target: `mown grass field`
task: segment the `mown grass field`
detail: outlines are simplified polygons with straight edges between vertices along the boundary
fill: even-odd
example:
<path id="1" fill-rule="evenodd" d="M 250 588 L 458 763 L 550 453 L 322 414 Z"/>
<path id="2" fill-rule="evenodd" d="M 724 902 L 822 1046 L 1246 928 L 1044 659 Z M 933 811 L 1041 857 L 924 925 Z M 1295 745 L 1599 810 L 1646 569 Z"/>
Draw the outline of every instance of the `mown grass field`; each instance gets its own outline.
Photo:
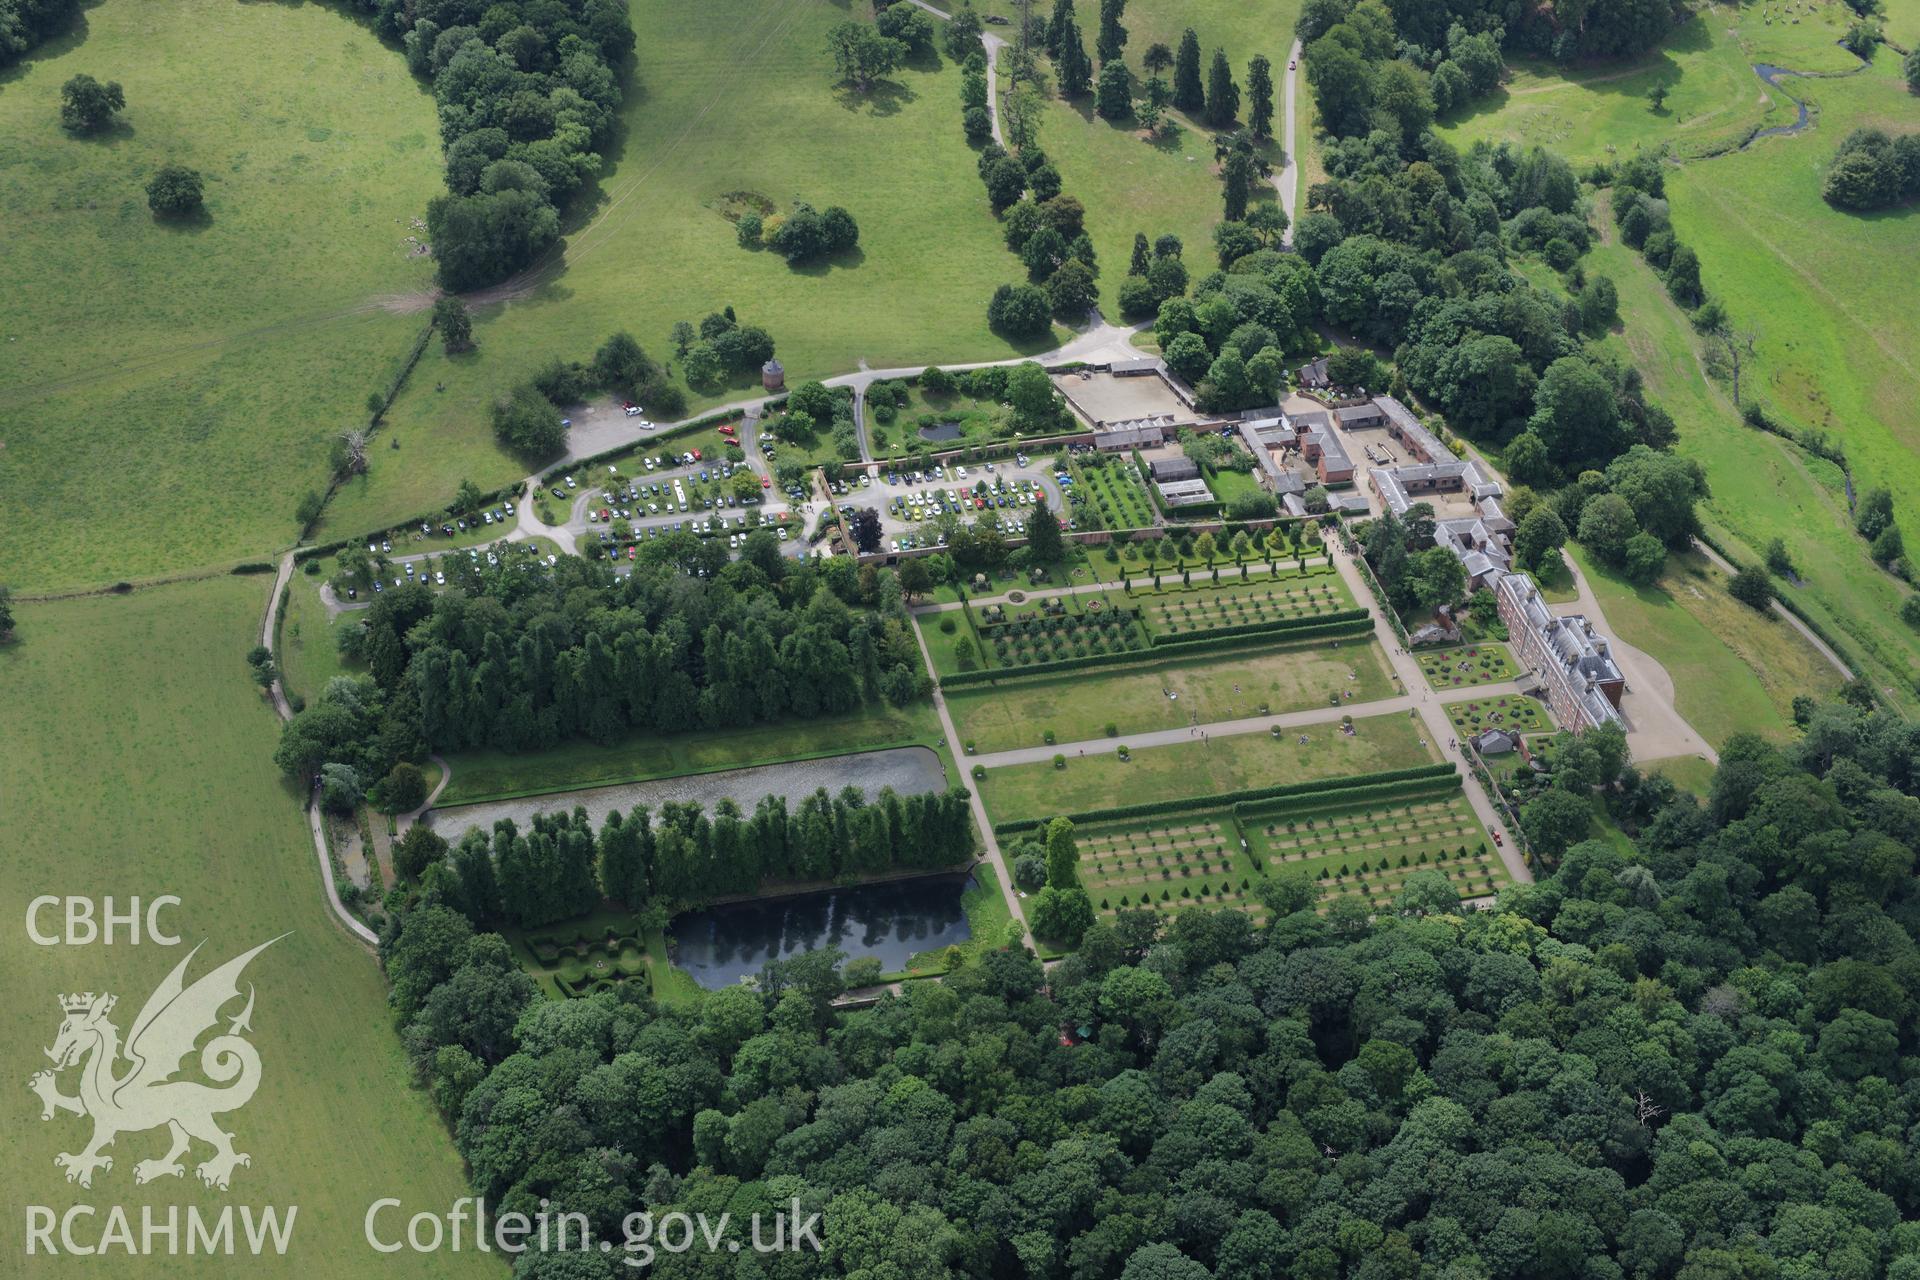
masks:
<path id="1" fill-rule="evenodd" d="M 960 125 L 959 67 L 948 60 L 903 68 L 865 97 L 835 87 L 826 30 L 853 15 L 835 4 L 675 4 L 665 0 L 635 0 L 632 25 L 642 36 L 638 65 L 607 170 L 568 231 L 562 265 L 523 298 L 476 313 L 477 353 L 450 361 L 435 348 L 390 416 L 399 452 L 377 451 L 373 471 L 329 513 L 327 528 L 345 533 L 387 524 L 443 503 L 463 476 L 489 488 L 526 470 L 495 446 L 486 418 L 494 395 L 550 356 L 584 360 L 612 331 L 628 330 L 658 359 L 670 358 L 670 326 L 732 304 L 743 322 L 763 325 L 773 334 L 790 383 L 854 369 L 863 357 L 874 367 L 1001 358 L 1017 352 L 987 328 L 985 308 L 994 286 L 1024 276 L 1018 260 L 1006 251 Z M 796 200 L 848 207 L 860 225 L 860 249 L 828 264 L 796 270 L 772 253 L 741 249 L 721 208 L 725 194 L 754 191 L 785 210 Z M 759 393 L 735 388 L 695 404 Z"/>
<path id="2" fill-rule="evenodd" d="M 1336 650 L 1324 642 L 1259 651 L 1249 641 L 1248 650 L 1145 662 L 1141 667 L 1073 672 L 1053 677 L 1010 679 L 992 686 L 957 689 L 944 695 L 960 735 L 981 753 L 1042 744 L 1048 730 L 1062 743 L 1101 738 L 1110 723 L 1123 735 L 1257 715 L 1330 707 L 1330 698 L 1352 691 L 1354 703 L 1395 696 L 1379 646 L 1349 641 Z"/>
<path id="3" fill-rule="evenodd" d="M 930 701 L 899 708 L 876 705 L 843 717 L 721 731 L 697 731 L 674 735 L 639 734 L 607 748 L 579 740 L 542 752 L 515 754 L 490 751 L 464 752 L 448 757 L 453 776 L 438 803 L 442 807 L 521 796 L 911 745 L 944 746 L 944 739 Z"/>
<path id="4" fill-rule="evenodd" d="M 1440 758 L 1413 721 L 1401 714 L 1356 719 L 1354 736 L 1343 734 L 1337 721 L 1304 729 L 1282 731 L 1280 737 L 1256 733 L 1133 750 L 1131 762 L 1121 762 L 1115 750 L 1068 758 L 1063 769 L 1046 762 L 991 768 L 976 785 L 995 822 L 1016 821 L 1172 797 L 1211 794 L 1291 781 L 1359 774 L 1428 764 Z"/>
<path id="5" fill-rule="evenodd" d="M 266 580 L 222 578 L 137 593 L 21 608 L 17 642 L 0 649 L 0 703 L 8 708 L 8 748 L 0 776 L 0 809 L 19 818 L 0 829 L 0 903 L 12 925 L 0 935 L 0 963 L 14 976 L 3 1069 L 11 1091 L 12 1152 L 0 1166 L 0 1193 L 10 1205 L 97 1206 L 124 1205 L 138 1226 L 138 1206 L 298 1205 L 289 1253 L 245 1264 L 248 1275 L 359 1277 L 375 1265 L 361 1231 L 366 1207 L 379 1196 L 402 1196 L 411 1208 L 443 1208 L 467 1190 L 461 1164 L 426 1096 L 413 1088 L 374 959 L 336 927 L 326 909 L 299 799 L 270 762 L 279 724 L 249 679 L 241 658 L 266 602 Z M 264 1065 L 259 1093 L 243 1108 L 220 1118 L 253 1163 L 236 1171 L 229 1193 L 204 1190 L 193 1176 L 135 1187 L 132 1165 L 165 1150 L 163 1130 L 123 1134 L 110 1150 L 116 1161 L 87 1191 L 64 1182 L 52 1159 L 85 1143 L 86 1122 L 68 1114 L 42 1124 L 37 1103 L 22 1088 L 60 1025 L 60 993 L 109 990 L 121 998 L 114 1018 L 124 1033 L 146 997 L 194 943 L 206 942 L 191 977 L 289 930 L 246 970 L 258 990 L 250 1037 Z M 28 900 L 43 894 L 117 899 L 175 894 L 183 901 L 162 920 L 183 938 L 183 946 L 35 946 L 22 927 Z M 468 1251 L 454 1256 L 379 1258 L 380 1269 L 420 1276 L 495 1274 Z M 192 1269 L 184 1259 L 115 1257 L 95 1268 L 116 1276 L 177 1275 Z M 16 1274 L 48 1274 L 58 1263 L 17 1264 Z"/>
<path id="6" fill-rule="evenodd" d="M 389 378 L 421 320 L 380 310 L 377 298 L 420 288 L 432 278 L 430 260 L 409 257 L 411 223 L 440 188 L 438 131 L 429 94 L 370 32 L 326 5 L 246 5 L 186 0 L 167 5 L 117 3 L 89 6 L 79 28 L 0 76 L 0 331 L 0 489 L 9 495 L 9 518 L 0 524 L 0 566 L 15 589 L 133 579 L 252 556 L 293 540 L 293 506 L 304 489 L 323 486 L 329 437 L 364 420 L 364 399 Z M 59 85 L 78 72 L 122 83 L 128 102 L 118 125 L 96 138 L 71 138 L 58 124 Z M 184 227 L 157 223 L 147 209 L 143 186 L 157 166 L 185 163 L 206 175 L 208 217 Z"/>
<path id="7" fill-rule="evenodd" d="M 1670 557 L 1666 573 L 1654 587 L 1635 587 L 1598 564 L 1580 548 L 1574 553 L 1613 629 L 1627 643 L 1657 657 L 1673 680 L 1677 710 L 1716 748 L 1732 734 L 1746 731 L 1784 739 L 1791 727 L 1791 701 L 1796 694 L 1831 695 L 1839 690 L 1840 675 L 1796 632 L 1775 615 L 1760 615 L 1727 595 L 1724 576 L 1697 554 Z"/>

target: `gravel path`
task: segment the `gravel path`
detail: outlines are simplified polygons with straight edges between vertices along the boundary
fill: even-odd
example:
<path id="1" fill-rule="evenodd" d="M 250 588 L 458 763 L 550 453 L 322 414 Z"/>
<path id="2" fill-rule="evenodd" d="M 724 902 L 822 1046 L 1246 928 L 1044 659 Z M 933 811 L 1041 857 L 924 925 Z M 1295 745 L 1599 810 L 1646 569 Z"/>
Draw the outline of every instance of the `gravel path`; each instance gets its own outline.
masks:
<path id="1" fill-rule="evenodd" d="M 499 819 L 511 819 L 524 830 L 536 813 L 564 812 L 583 805 L 597 828 L 608 812 L 643 805 L 655 810 L 666 801 L 694 802 L 710 807 L 722 798 L 730 798 L 749 814 L 764 796 L 781 795 L 793 806 L 822 786 L 832 793 L 852 784 L 871 797 L 888 785 L 901 794 L 935 792 L 945 787 L 944 769 L 938 755 L 927 747 L 905 747 L 748 768 L 674 777 L 451 807 L 430 812 L 426 820 L 442 837 L 455 842 L 469 829 L 490 830 Z"/>

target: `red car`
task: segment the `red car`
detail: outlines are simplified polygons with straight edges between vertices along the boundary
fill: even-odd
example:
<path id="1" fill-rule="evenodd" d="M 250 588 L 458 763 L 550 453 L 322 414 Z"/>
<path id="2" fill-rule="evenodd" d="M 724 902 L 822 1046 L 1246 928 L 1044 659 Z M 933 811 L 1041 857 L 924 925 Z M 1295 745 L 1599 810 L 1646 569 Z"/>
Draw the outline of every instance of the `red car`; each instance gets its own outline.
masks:
<path id="1" fill-rule="evenodd" d="M 761 488 L 766 489 L 771 489 L 771 481 L 769 477 L 763 476 L 760 479 Z"/>
<path id="2" fill-rule="evenodd" d="M 694 460 L 697 462 L 701 460 L 701 451 L 697 448 L 690 451 Z"/>
<path id="3" fill-rule="evenodd" d="M 1503 847 L 1504 842 L 1501 832 L 1495 829 L 1492 833 L 1496 847 Z"/>
<path id="4" fill-rule="evenodd" d="M 627 550 L 628 557 L 630 561 L 636 559 L 636 547 L 630 544 Z"/>
<path id="5" fill-rule="evenodd" d="M 734 436 L 736 428 L 731 424 L 722 424 L 718 429 L 720 434 L 727 436 Z"/>

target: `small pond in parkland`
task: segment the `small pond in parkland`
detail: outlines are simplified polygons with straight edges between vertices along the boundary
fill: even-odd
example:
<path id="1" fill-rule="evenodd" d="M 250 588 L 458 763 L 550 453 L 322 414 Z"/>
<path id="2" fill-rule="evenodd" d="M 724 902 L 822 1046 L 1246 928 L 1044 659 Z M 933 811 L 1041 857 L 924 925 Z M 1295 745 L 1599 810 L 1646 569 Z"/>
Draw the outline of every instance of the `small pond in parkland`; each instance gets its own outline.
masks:
<path id="1" fill-rule="evenodd" d="M 959 422 L 948 421 L 918 428 L 918 435 L 925 441 L 948 441 L 962 438 L 963 428 Z"/>
<path id="2" fill-rule="evenodd" d="M 972 936 L 962 900 L 972 875 L 964 872 L 866 884 L 780 898 L 764 898 L 703 908 L 677 916 L 668 928 L 672 962 L 709 990 L 724 987 L 757 973 L 765 963 L 829 946 L 839 946 L 849 960 L 873 955 L 888 972 L 902 969 L 913 954 L 967 941 Z"/>

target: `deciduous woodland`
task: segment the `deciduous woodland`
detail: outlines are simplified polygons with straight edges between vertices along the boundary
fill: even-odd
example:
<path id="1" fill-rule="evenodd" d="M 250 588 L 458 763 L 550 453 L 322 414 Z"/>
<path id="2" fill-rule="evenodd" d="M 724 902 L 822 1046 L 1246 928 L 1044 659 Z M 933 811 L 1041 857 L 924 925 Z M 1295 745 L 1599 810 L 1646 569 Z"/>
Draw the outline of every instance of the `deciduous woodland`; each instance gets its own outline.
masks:
<path id="1" fill-rule="evenodd" d="M 490 1204 L 580 1212 L 608 1240 L 632 1205 L 743 1216 L 799 1201 L 824 1215 L 826 1252 L 761 1262 L 778 1275 L 1228 1277 L 1909 1277 L 1920 1272 L 1914 1080 L 1920 731 L 1890 715 L 1831 704 L 1792 746 L 1730 742 L 1704 805 L 1682 793 L 1638 825 L 1631 852 L 1601 840 L 1575 844 L 1552 877 L 1505 893 L 1494 911 L 1464 910 L 1442 876 L 1420 872 L 1383 913 L 1349 900 L 1322 915 L 1306 878 L 1276 876 L 1264 928 L 1237 911 L 1125 912 L 1090 929 L 1076 953 L 1048 971 L 1025 950 L 991 950 L 958 972 L 857 1013 L 834 1009 L 843 984 L 830 951 L 769 966 L 758 989 L 735 987 L 680 1006 L 615 993 L 559 1002 L 537 999 L 502 945 L 427 893 L 398 917 L 382 945 L 407 1043 Z M 615 1276 L 619 1263 L 581 1255 L 522 1260 L 522 1275 Z M 730 1259 L 695 1253 L 661 1261 L 675 1275 L 735 1275 Z"/>

